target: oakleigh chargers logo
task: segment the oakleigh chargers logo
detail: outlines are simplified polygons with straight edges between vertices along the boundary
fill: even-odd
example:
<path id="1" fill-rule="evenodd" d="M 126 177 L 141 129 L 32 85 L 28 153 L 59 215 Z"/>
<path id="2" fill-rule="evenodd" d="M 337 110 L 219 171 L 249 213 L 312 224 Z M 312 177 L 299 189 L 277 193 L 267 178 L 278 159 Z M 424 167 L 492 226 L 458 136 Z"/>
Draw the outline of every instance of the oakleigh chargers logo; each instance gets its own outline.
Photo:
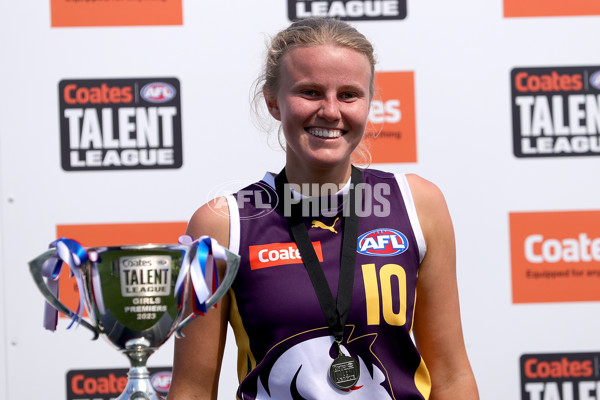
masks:
<path id="1" fill-rule="evenodd" d="M 293 21 L 313 17 L 332 17 L 348 21 L 373 20 L 391 20 L 404 19 L 407 15 L 407 9 L 406 0 L 328 0 L 324 1 L 318 0 L 288 0 L 288 18 Z"/>
<path id="2" fill-rule="evenodd" d="M 146 78 L 142 79 L 112 79 L 62 80 L 59 84 L 61 156 L 62 168 L 67 171 L 129 169 L 160 169 L 179 168 L 182 164 L 182 142 L 179 80 L 173 78 Z"/>
<path id="3" fill-rule="evenodd" d="M 518 157 L 543 157 L 600 155 L 600 66 L 590 67 L 572 67 L 518 68 L 513 69 L 511 75 L 512 97 L 513 138 L 514 155 Z"/>
<path id="4" fill-rule="evenodd" d="M 394 229 L 376 229 L 363 234 L 358 239 L 357 248 L 357 252 L 361 254 L 375 256 L 392 256 L 400 254 L 404 252 L 408 249 L 408 240 L 404 234 Z"/>

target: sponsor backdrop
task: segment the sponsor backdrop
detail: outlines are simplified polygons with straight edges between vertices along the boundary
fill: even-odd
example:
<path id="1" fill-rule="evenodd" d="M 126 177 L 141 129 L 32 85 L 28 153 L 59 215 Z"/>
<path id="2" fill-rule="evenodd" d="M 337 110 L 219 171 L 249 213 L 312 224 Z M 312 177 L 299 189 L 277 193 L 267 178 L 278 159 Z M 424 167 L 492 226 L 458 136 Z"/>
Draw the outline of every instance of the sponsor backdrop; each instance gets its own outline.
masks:
<path id="1" fill-rule="evenodd" d="M 42 2 L 1 2 L 0 15 L 2 95 L 0 99 L 0 340 L 0 399 L 111 399 L 122 388 L 127 360 L 102 339 L 93 342 L 91 333 L 61 317 L 55 334 L 42 329 L 43 301 L 28 272 L 27 262 L 45 250 L 52 240 L 66 235 L 88 246 L 177 241 L 193 211 L 211 197 L 225 194 L 263 176 L 264 170 L 279 171 L 285 158 L 274 136 L 259 129 L 266 121 L 251 108 L 252 86 L 261 69 L 265 39 L 294 19 L 312 16 L 333 16 L 351 21 L 376 45 L 378 94 L 374 98 L 367 138 L 371 145 L 374 166 L 394 172 L 415 172 L 437 183 L 444 191 L 454 220 L 457 239 L 459 285 L 466 343 L 483 400 L 600 400 L 600 54 L 596 49 L 600 30 L 600 7 L 596 1 L 470 0 L 424 2 L 409 0 L 275 0 L 261 1 L 106 0 L 100 1 L 54 0 Z M 174 337 L 149 359 L 156 390 L 168 391 Z M 234 344 L 231 334 L 226 348 L 219 399 L 233 399 L 237 380 Z M 59 282 L 65 302 L 77 303 L 73 281 L 66 276 Z"/>

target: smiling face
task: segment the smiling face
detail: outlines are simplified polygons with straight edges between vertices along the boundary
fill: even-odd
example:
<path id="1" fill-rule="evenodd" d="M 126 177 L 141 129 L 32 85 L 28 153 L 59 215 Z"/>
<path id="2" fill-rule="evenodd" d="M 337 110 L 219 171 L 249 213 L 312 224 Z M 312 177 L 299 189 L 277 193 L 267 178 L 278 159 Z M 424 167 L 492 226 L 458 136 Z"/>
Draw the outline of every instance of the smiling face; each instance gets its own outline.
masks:
<path id="1" fill-rule="evenodd" d="M 371 66 L 366 56 L 354 50 L 344 47 L 332 45 L 295 46 L 282 59 L 278 91 L 274 94 L 265 94 L 267 105 L 272 116 L 281 122 L 286 141 L 286 172 L 300 176 L 309 176 L 318 170 L 332 176 L 338 175 L 344 179 L 348 179 L 350 172 L 350 156 L 361 140 L 366 127 L 370 104 Z"/>

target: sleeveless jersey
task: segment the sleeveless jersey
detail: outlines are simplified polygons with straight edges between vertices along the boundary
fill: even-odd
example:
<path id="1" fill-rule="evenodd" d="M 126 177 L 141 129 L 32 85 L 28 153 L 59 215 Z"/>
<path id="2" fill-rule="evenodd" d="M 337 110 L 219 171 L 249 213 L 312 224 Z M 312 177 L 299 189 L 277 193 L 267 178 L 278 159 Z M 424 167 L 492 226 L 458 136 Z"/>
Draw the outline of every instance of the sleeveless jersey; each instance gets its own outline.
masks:
<path id="1" fill-rule="evenodd" d="M 336 389 L 328 379 L 329 368 L 338 353 L 313 287 L 282 212 L 271 175 L 227 198 L 230 210 L 230 249 L 240 254 L 242 262 L 231 290 L 230 322 L 234 331 L 238 348 L 238 374 L 240 382 L 236 397 L 243 400 L 264 399 L 386 399 L 404 400 L 428 398 L 431 386 L 428 372 L 411 336 L 418 269 L 425 252 L 425 243 L 405 176 L 367 169 L 362 171 L 364 183 L 358 191 L 362 194 L 362 207 L 358 210 L 359 220 L 355 274 L 352 301 L 342 343 L 343 352 L 357 360 L 360 368 L 360 379 L 354 387 L 346 391 Z M 340 195 L 324 198 L 318 206 L 319 214 L 316 218 L 304 218 L 307 228 L 332 293 L 336 296 L 340 263 L 344 198 Z"/>

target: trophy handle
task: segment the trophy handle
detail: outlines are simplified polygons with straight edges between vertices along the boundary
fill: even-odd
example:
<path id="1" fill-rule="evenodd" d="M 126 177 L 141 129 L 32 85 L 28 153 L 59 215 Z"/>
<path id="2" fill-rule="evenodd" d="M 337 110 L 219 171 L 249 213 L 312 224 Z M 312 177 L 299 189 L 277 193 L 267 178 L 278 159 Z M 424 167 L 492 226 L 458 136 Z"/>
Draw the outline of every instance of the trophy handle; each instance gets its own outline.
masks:
<path id="1" fill-rule="evenodd" d="M 221 283 L 217 289 L 205 302 L 207 310 L 214 306 L 227 292 L 231 286 L 239 269 L 240 260 L 240 256 L 232 252 L 225 248 L 223 248 L 226 254 L 226 268 L 225 275 Z M 190 313 L 183 321 L 179 323 L 176 329 L 176 337 L 181 338 L 185 337 L 181 330 L 193 321 L 197 317 L 194 313 Z"/>
<path id="2" fill-rule="evenodd" d="M 49 304 L 57 310 L 66 315 L 72 318 L 76 317 L 76 313 L 72 311 L 61 302 L 52 292 L 48 287 L 44 279 L 42 271 L 44 263 L 50 258 L 55 255 L 55 250 L 52 249 L 48 250 L 29 262 L 29 269 L 36 285 Z M 94 336 L 93 340 L 96 340 L 99 336 L 99 330 L 85 320 L 81 319 L 79 323 L 93 332 Z"/>

